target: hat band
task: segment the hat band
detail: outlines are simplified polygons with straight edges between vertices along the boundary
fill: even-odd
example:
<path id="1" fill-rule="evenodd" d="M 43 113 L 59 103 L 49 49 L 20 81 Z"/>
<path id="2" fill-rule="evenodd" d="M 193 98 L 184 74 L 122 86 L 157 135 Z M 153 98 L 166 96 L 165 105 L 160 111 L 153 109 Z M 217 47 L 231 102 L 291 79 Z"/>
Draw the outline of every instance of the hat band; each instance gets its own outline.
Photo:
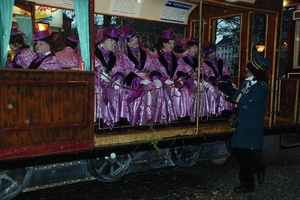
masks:
<path id="1" fill-rule="evenodd" d="M 264 70 L 264 68 L 260 67 L 264 64 L 260 65 L 253 60 L 252 62 L 251 62 L 254 67 L 259 70 Z"/>

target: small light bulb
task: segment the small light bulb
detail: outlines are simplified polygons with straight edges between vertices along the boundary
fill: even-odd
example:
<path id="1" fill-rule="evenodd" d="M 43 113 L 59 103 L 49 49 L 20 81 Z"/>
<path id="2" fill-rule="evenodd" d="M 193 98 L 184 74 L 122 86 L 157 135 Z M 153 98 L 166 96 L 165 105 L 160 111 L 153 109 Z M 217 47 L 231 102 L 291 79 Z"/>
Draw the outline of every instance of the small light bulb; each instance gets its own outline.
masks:
<path id="1" fill-rule="evenodd" d="M 116 157 L 116 155 L 113 151 L 110 155 L 111 160 L 112 159 L 115 159 Z"/>

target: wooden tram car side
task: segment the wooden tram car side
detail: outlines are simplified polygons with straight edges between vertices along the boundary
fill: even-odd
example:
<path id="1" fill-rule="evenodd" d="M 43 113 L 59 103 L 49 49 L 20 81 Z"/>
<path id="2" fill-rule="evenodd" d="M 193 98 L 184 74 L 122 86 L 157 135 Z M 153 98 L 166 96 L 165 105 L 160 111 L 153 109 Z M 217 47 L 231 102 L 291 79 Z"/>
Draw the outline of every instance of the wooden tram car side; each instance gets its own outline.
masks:
<path id="1" fill-rule="evenodd" d="M 0 108 L 1 118 L 0 125 L 0 178 L 2 183 L 0 190 L 0 200 L 12 198 L 22 191 L 29 191 L 95 179 L 106 182 L 115 181 L 127 174 L 176 165 L 182 167 L 188 167 L 201 160 L 213 159 L 222 163 L 230 153 L 230 146 L 228 142 L 234 129 L 229 127 L 226 120 L 203 121 L 183 126 L 179 124 L 153 130 L 130 129 L 129 131 L 100 134 L 94 134 L 94 71 L 50 71 L 28 70 L 0 69 L 0 89 L 1 93 Z M 239 52 L 239 66 L 246 66 L 246 62 L 250 59 L 251 45 L 251 29 L 253 12 L 261 12 L 267 15 L 266 38 L 265 42 L 266 48 L 265 54 L 272 62 L 272 69 L 268 71 L 269 85 L 271 89 L 265 120 L 266 134 L 278 134 L 296 132 L 299 127 L 298 112 L 299 80 L 278 78 L 278 52 L 280 41 L 280 25 L 282 5 L 282 0 L 278 0 L 271 5 L 264 1 L 257 1 L 253 7 L 254 1 L 242 1 L 235 3 L 209 0 L 205 1 L 189 0 L 180 0 L 184 3 L 193 3 L 198 5 L 189 16 L 189 28 L 185 29 L 187 35 L 195 33 L 195 24 L 204 22 L 200 41 L 209 40 L 215 37 L 213 28 L 217 18 L 236 15 L 241 15 L 240 49 L 247 50 Z M 237 86 L 243 79 L 243 68 L 240 68 L 236 81 Z M 158 142 L 156 151 L 150 140 Z M 40 0 L 36 4 L 52 6 Z M 64 180 L 60 179 L 60 174 L 65 174 Z M 54 168 L 58 173 L 50 173 Z M 202 18 L 199 22 L 199 11 Z M 75 173 L 69 174 L 70 169 Z"/>

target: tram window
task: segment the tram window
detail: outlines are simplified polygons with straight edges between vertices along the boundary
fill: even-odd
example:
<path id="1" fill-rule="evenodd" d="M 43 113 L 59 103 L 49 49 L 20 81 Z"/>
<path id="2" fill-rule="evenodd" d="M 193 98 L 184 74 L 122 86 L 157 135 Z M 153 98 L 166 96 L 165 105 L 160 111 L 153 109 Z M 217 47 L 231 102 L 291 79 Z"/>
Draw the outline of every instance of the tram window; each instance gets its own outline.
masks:
<path id="1" fill-rule="evenodd" d="M 300 36 L 300 21 L 298 20 L 297 19 L 295 28 L 294 49 L 294 59 L 293 68 L 295 68 L 299 69 L 300 67 L 300 38 L 299 40 Z"/>
<path id="2" fill-rule="evenodd" d="M 217 19 L 216 34 L 216 46 L 222 49 L 222 56 L 220 57 L 223 57 L 223 52 L 226 56 L 226 63 L 229 70 L 230 71 L 232 76 L 238 76 L 239 56 L 240 34 L 240 22 L 241 17 L 238 15 L 239 16 L 234 16 L 226 18 L 221 18 Z M 227 54 L 232 56 L 227 57 Z"/>
<path id="3" fill-rule="evenodd" d="M 254 57 L 257 55 L 255 54 L 262 53 L 262 54 L 265 52 L 259 52 L 257 51 L 255 46 L 260 43 L 265 44 L 266 38 L 267 37 L 266 32 L 266 22 L 267 18 L 266 14 L 260 13 L 254 13 L 253 15 L 252 38 L 252 42 L 251 46 L 252 52 L 252 57 Z"/>

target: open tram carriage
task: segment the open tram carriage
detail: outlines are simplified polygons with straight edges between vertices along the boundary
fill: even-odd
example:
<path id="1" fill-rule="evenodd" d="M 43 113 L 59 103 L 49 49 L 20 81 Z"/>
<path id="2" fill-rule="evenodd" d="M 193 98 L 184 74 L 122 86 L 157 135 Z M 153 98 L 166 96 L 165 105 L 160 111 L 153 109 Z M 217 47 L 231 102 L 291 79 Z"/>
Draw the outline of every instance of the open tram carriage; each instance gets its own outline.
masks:
<path id="1" fill-rule="evenodd" d="M 95 31 L 94 14 L 100 14 L 118 17 L 121 26 L 125 19 L 138 20 L 181 27 L 183 37 L 193 36 L 199 38 L 200 43 L 207 40 L 215 42 L 217 38 L 217 27 L 221 20 L 235 16 L 240 23 L 235 36 L 221 46 L 233 48 L 235 53 L 230 57 L 235 83 L 238 87 L 243 78 L 244 65 L 256 54 L 255 44 L 262 40 L 266 48 L 262 53 L 273 63 L 267 74 L 270 92 L 265 119 L 265 135 L 276 134 L 297 133 L 299 128 L 299 78 L 280 78 L 281 40 L 281 28 L 283 0 L 276 0 L 271 3 L 260 0 L 241 0 L 237 2 L 217 0 L 178 0 L 174 1 L 160 0 L 125 1 L 107 0 L 90 0 L 58 1 L 37 0 L 33 2 L 25 0 L 11 0 L 0 3 L 10 10 L 14 5 L 32 14 L 30 18 L 33 27 L 36 21 L 34 13 L 37 6 L 70 10 L 75 10 L 78 31 L 85 68 L 81 70 L 25 70 L 5 68 L 7 42 L 1 46 L 0 93 L 1 91 L 0 106 L 1 119 L 0 124 L 0 200 L 10 199 L 23 192 L 96 179 L 106 182 L 115 181 L 127 174 L 172 166 L 188 167 L 202 160 L 208 160 L 215 164 L 223 164 L 230 155 L 230 137 L 234 129 L 228 126 L 226 118 L 206 118 L 198 112 L 194 121 L 178 120 L 162 124 L 149 124 L 142 126 L 118 125 L 97 135 L 95 129 L 104 130 L 98 122 L 94 122 L 94 59 L 94 35 Z M 11 22 L 4 24 L 3 16 L 13 15 L 5 10 L 1 12 L 3 35 L 10 33 Z M 260 16 L 265 26 L 258 34 L 253 32 L 258 23 L 253 18 Z M 149 35 L 158 31 L 153 29 L 144 34 Z M 289 5 L 296 5 L 296 1 L 287 1 Z M 171 3 L 181 6 L 167 7 Z M 63 26 L 56 31 L 61 33 Z M 202 107 L 198 101 L 197 108 Z M 199 94 L 204 92 L 198 88 Z M 188 9 L 182 10 L 182 6 Z M 179 12 L 183 15 L 178 17 Z"/>

